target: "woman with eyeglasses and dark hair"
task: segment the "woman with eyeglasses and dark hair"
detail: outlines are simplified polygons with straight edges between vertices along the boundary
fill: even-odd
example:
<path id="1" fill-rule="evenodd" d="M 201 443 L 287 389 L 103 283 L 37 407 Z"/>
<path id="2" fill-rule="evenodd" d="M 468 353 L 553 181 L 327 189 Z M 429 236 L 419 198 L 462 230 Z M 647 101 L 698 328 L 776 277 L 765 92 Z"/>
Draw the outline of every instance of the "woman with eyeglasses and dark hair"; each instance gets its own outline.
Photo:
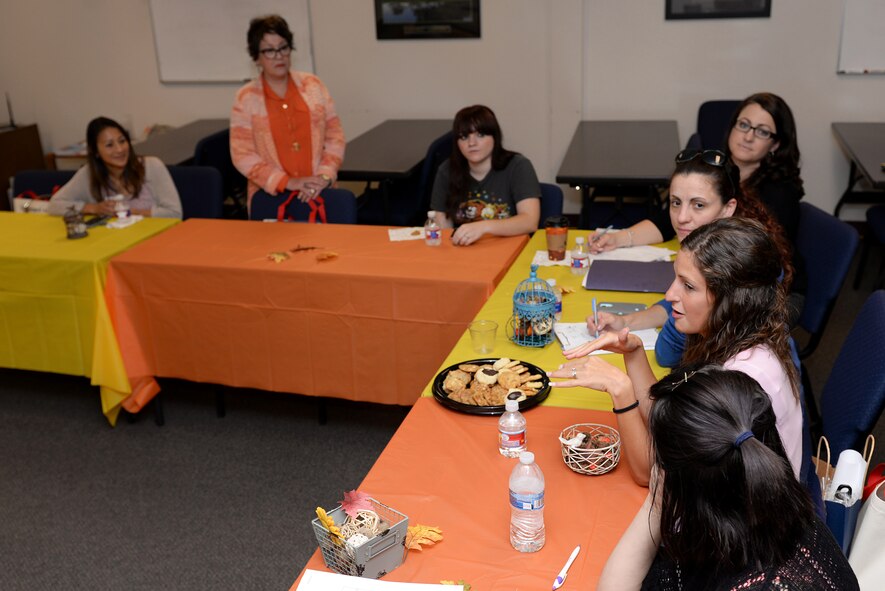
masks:
<path id="1" fill-rule="evenodd" d="M 454 245 L 470 245 L 485 235 L 507 236 L 532 233 L 537 230 L 540 213 L 540 185 L 531 162 L 520 154 L 504 149 L 502 141 L 502 133 L 496 117 L 490 108 L 482 105 L 474 105 L 460 110 L 454 118 L 453 129 L 455 140 L 451 157 L 440 165 L 434 183 L 431 199 L 431 207 L 436 213 L 436 221 L 442 227 L 455 228 L 452 238 Z"/>
<path id="2" fill-rule="evenodd" d="M 693 231 L 683 240 L 674 264 L 675 278 L 666 294 L 676 329 L 687 337 L 682 363 L 713 363 L 744 372 L 757 380 L 772 401 L 781 437 L 796 478 L 802 469 L 802 412 L 800 404 L 798 371 L 791 356 L 789 334 L 786 325 L 786 299 L 780 255 L 768 229 L 758 221 L 740 217 L 717 219 Z M 547 375 L 567 380 L 551 383 L 555 387 L 587 387 L 607 392 L 611 395 L 628 464 L 635 481 L 647 484 L 650 473 L 648 435 L 646 424 L 650 406 L 648 391 L 655 380 L 640 338 L 626 329 L 604 333 L 596 340 L 563 352 L 569 361 Z M 598 349 L 623 354 L 626 373 L 597 357 L 588 355 Z"/>
<path id="3" fill-rule="evenodd" d="M 648 425 L 655 476 L 645 502 L 607 560 L 597 588 L 601 591 L 650 590 L 802 589 L 808 591 L 847 591 L 859 589 L 855 575 L 827 527 L 816 516 L 806 491 L 793 475 L 777 428 L 778 416 L 764 390 L 749 375 L 709 365 L 683 367 L 651 387 Z"/>
<path id="4" fill-rule="evenodd" d="M 82 213 L 113 217 L 120 202 L 109 198 L 116 195 L 122 195 L 125 206 L 131 213 L 144 216 L 182 218 L 182 209 L 178 192 L 166 167 L 158 158 L 150 156 L 139 157 L 132 148 L 129 133 L 117 121 L 104 117 L 98 117 L 89 122 L 86 133 L 87 147 L 87 164 L 78 170 L 67 184 L 52 196 L 48 210 L 51 215 L 63 215 L 72 209 Z"/>
<path id="5" fill-rule="evenodd" d="M 618 234 L 626 235 L 628 239 L 637 239 L 636 244 L 646 244 L 668 240 L 675 235 L 680 242 L 694 230 L 715 220 L 735 216 L 758 220 L 766 228 L 777 247 L 778 259 L 783 269 L 783 284 L 788 288 L 792 279 L 791 249 L 778 224 L 763 205 L 751 194 L 744 193 L 741 189 L 738 168 L 720 151 L 684 150 L 676 156 L 676 167 L 670 181 L 669 219 L 644 220 L 626 230 L 607 234 L 597 242 L 601 242 L 610 236 L 619 241 Z M 663 326 L 656 345 L 656 354 L 659 365 L 672 367 L 680 363 L 685 344 L 685 335 L 676 330 L 669 303 L 664 299 L 646 310 L 621 316 L 602 312 L 598 314 L 598 326 L 592 314 L 587 317 L 589 331 L 606 330 L 619 331 L 626 327 L 635 330 Z"/>
<path id="6" fill-rule="evenodd" d="M 239 90 L 231 114 L 230 144 L 233 163 L 248 180 L 248 200 L 250 212 L 255 199 L 267 200 L 274 205 L 282 204 L 292 190 L 302 202 L 310 201 L 335 182 L 345 151 L 345 140 L 341 124 L 331 97 L 323 83 L 313 74 L 290 70 L 293 36 L 285 20 L 276 14 L 251 20 L 247 36 L 248 52 L 260 70 L 260 75 Z"/>

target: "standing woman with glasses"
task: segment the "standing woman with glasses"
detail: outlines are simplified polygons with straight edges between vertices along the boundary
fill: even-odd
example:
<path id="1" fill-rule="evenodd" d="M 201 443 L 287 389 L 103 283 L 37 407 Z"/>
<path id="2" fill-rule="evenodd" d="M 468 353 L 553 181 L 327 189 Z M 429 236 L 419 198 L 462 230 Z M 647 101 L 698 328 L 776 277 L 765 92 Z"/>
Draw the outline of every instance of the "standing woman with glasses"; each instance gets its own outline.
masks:
<path id="1" fill-rule="evenodd" d="M 277 206 L 284 203 L 289 192 L 296 191 L 298 199 L 304 202 L 315 199 L 321 191 L 334 183 L 344 157 L 345 137 L 332 99 L 323 83 L 313 74 L 290 70 L 290 56 L 294 48 L 292 34 L 285 20 L 276 14 L 251 20 L 247 36 L 248 52 L 259 68 L 261 74 L 239 90 L 232 110 L 230 139 L 232 160 L 237 169 L 248 179 L 248 200 L 250 213 L 256 200 L 264 201 L 263 205 Z"/>

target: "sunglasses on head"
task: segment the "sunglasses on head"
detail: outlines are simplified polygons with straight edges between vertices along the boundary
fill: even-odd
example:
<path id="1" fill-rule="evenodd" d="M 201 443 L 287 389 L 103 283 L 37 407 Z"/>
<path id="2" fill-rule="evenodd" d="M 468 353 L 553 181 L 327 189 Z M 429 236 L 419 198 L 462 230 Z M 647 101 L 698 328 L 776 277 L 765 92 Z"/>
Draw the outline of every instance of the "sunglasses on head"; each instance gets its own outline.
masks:
<path id="1" fill-rule="evenodd" d="M 720 167 L 724 167 L 728 159 L 722 151 L 718 150 L 709 150 L 687 149 L 678 153 L 675 159 L 675 163 L 685 163 L 700 157 L 703 162 L 710 165 Z"/>

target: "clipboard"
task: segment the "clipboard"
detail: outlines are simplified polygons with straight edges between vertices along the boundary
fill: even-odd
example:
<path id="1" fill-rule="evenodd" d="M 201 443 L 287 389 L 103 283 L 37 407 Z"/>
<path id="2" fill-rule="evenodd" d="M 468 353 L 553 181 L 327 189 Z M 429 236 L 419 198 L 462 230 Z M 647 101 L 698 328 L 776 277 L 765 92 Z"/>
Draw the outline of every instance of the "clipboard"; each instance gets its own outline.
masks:
<path id="1" fill-rule="evenodd" d="M 672 262 L 666 261 L 645 262 L 625 261 L 596 260 L 591 265 L 582 283 L 584 288 L 591 290 L 652 293 L 665 293 L 675 278 Z"/>

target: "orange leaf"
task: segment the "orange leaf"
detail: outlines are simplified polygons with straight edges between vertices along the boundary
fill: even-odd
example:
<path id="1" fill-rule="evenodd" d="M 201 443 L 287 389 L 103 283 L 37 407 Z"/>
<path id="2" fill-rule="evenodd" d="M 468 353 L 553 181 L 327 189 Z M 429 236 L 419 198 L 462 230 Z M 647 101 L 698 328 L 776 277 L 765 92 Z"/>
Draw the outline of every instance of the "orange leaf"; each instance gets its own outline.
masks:
<path id="1" fill-rule="evenodd" d="M 414 550 L 423 551 L 422 545 L 433 545 L 437 542 L 443 540 L 442 530 L 437 527 L 415 524 L 417 525 L 408 527 L 406 542 L 407 549 Z"/>

